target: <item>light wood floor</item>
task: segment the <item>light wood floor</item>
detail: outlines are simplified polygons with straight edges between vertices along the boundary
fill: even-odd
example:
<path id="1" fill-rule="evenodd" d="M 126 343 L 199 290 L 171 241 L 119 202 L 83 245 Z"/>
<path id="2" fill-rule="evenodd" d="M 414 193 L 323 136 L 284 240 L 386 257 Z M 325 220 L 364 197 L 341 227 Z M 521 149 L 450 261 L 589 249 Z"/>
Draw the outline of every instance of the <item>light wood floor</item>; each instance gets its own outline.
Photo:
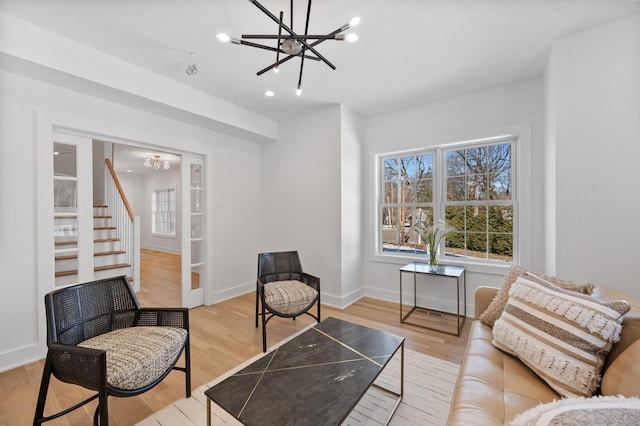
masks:
<path id="1" fill-rule="evenodd" d="M 192 370 L 192 390 L 196 388 L 255 355 L 261 351 L 261 330 L 255 327 L 255 295 L 251 293 L 211 306 L 201 306 L 190 311 Z M 399 323 L 399 304 L 364 298 L 343 310 L 322 305 L 322 318 L 335 317 L 402 336 L 406 338 L 406 348 L 460 364 L 468 336 L 470 320 L 466 320 L 460 337 Z M 44 362 L 39 361 L 0 374 L 0 426 L 28 425 L 32 422 Z M 133 398 L 109 398 L 110 425 L 132 425 L 172 402 L 184 396 L 184 373 L 172 372 L 164 381 L 150 391 Z M 160 254 L 142 261 L 143 276 L 154 281 L 153 285 L 143 285 L 139 297 L 142 306 L 169 306 L 163 301 L 179 299 L 179 267 L 171 269 L 170 263 L 179 264 L 179 256 Z M 82 388 L 52 379 L 48 396 L 46 414 L 68 407 L 91 395 Z M 315 321 L 305 315 L 295 320 L 278 318 L 271 319 L 267 327 L 268 346 L 274 344 Z M 59 419 L 47 423 L 47 425 L 90 425 L 97 402 L 93 402 Z"/>

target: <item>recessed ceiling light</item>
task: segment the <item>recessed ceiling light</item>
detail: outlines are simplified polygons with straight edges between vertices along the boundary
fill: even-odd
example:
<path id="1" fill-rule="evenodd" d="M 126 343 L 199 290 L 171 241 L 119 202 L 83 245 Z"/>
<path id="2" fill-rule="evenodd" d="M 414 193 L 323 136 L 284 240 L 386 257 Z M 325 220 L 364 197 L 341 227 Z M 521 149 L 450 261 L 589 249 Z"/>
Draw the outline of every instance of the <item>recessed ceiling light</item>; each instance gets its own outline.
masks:
<path id="1" fill-rule="evenodd" d="M 133 171 L 131 169 L 127 169 L 126 171 L 127 173 L 131 173 Z"/>
<path id="2" fill-rule="evenodd" d="M 264 95 L 268 97 L 272 97 L 274 96 L 274 92 L 270 90 L 266 90 L 264 93 Z"/>

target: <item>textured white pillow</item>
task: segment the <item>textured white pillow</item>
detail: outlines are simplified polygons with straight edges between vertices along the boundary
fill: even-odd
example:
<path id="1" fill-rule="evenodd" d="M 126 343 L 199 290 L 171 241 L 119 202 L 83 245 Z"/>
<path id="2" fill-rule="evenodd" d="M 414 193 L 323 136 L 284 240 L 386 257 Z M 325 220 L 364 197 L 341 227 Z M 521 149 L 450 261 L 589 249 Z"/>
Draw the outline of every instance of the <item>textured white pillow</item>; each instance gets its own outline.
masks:
<path id="1" fill-rule="evenodd" d="M 612 396 L 607 397 L 575 398 L 569 398 L 538 405 L 522 413 L 512 420 L 508 425 L 514 426 L 589 425 L 640 425 L 640 399 Z"/>
<path id="2" fill-rule="evenodd" d="M 511 288 L 508 301 L 501 316 L 495 323 L 493 330 L 493 345 L 506 352 L 516 356 L 562 396 L 591 396 L 599 386 L 601 366 L 613 343 L 618 341 L 622 326 L 621 318 L 630 308 L 629 302 L 622 300 L 605 303 L 592 297 L 564 290 L 530 273 L 524 273 L 516 281 Z"/>

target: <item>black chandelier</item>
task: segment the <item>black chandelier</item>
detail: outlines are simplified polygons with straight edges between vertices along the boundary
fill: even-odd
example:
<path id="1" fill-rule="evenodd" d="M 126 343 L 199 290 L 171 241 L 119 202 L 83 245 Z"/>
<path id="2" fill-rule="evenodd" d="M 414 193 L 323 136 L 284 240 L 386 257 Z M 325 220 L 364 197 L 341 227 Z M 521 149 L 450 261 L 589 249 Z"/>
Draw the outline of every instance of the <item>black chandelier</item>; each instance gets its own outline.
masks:
<path id="1" fill-rule="evenodd" d="M 226 34 L 221 33 L 216 36 L 220 41 L 253 47 L 275 52 L 276 56 L 275 62 L 265 68 L 258 71 L 257 75 L 259 76 L 272 69 L 277 73 L 280 65 L 296 57 L 301 57 L 299 76 L 296 94 L 301 95 L 302 78 L 305 59 L 323 62 L 332 69 L 337 67 L 317 51 L 316 46 L 327 40 L 347 41 L 352 42 L 359 38 L 354 34 L 344 34 L 345 31 L 359 23 L 360 17 L 354 18 L 348 23 L 325 35 L 312 35 L 308 34 L 311 6 L 311 0 L 308 1 L 304 34 L 298 34 L 293 29 L 293 0 L 290 0 L 290 23 L 288 27 L 284 22 L 284 14 L 281 10 L 278 18 L 256 0 L 248 0 L 278 25 L 278 33 L 273 35 L 263 34 L 243 34 L 240 39 L 230 37 Z M 276 47 L 249 41 L 250 39 L 276 40 Z"/>

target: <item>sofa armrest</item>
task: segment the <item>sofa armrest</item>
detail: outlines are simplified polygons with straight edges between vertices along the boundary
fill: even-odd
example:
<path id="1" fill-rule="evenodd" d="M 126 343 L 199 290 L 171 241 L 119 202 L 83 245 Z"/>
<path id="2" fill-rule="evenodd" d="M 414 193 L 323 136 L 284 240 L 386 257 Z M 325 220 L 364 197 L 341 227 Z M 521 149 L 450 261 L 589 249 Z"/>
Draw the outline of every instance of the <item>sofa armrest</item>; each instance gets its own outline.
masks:
<path id="1" fill-rule="evenodd" d="M 482 313 L 486 310 L 490 303 L 498 292 L 499 288 L 485 286 L 481 286 L 476 289 L 475 295 L 475 319 L 479 319 Z"/>

